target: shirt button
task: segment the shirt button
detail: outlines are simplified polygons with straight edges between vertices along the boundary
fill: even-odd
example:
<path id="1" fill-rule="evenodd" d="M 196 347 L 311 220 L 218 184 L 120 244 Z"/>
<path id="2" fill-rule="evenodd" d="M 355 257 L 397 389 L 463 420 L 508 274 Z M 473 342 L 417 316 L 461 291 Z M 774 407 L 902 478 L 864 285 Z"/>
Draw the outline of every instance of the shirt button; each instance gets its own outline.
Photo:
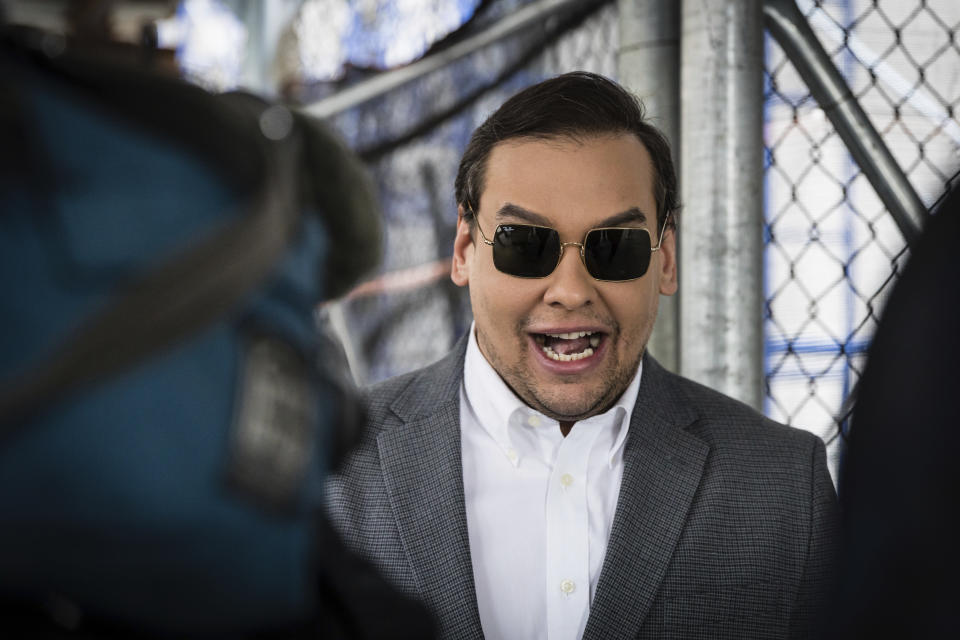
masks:
<path id="1" fill-rule="evenodd" d="M 569 474 L 563 474 L 560 479 L 561 485 L 566 488 L 572 485 L 574 481 L 574 477 Z"/>
<path id="2" fill-rule="evenodd" d="M 569 579 L 561 580 L 560 587 L 561 592 L 567 595 L 572 594 L 575 590 L 575 583 Z"/>
<path id="3" fill-rule="evenodd" d="M 518 459 L 518 455 L 515 449 L 511 448 L 506 451 L 507 456 L 510 461 L 515 463 Z"/>
<path id="4" fill-rule="evenodd" d="M 535 415 L 530 415 L 527 419 L 527 424 L 533 427 L 537 427 L 541 425 L 541 420 L 539 416 Z"/>

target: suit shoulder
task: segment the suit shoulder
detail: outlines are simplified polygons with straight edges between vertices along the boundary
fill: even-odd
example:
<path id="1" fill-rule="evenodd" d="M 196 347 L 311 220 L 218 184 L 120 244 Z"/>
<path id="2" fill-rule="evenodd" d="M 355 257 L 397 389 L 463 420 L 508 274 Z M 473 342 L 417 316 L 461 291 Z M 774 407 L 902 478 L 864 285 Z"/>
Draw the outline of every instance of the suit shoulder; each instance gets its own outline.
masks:
<path id="1" fill-rule="evenodd" d="M 752 451 L 766 450 L 785 453 L 794 452 L 799 455 L 809 456 L 813 447 L 822 446 L 821 438 L 811 432 L 779 423 L 765 416 L 746 404 L 708 387 L 677 375 L 671 374 L 678 390 L 698 416 L 688 430 L 706 441 L 713 446 L 725 448 L 745 448 Z"/>
<path id="2" fill-rule="evenodd" d="M 362 396 L 368 412 L 374 416 L 383 415 L 392 407 L 399 409 L 405 417 L 412 418 L 421 415 L 430 414 L 437 405 L 452 401 L 457 399 L 463 374 L 464 355 L 466 350 L 466 335 L 459 340 L 452 350 L 439 360 L 422 368 L 394 377 L 368 387 Z"/>
<path id="3" fill-rule="evenodd" d="M 327 477 L 328 501 L 332 507 L 335 522 L 372 499 L 371 495 L 379 495 L 382 483 L 378 445 L 378 438 L 382 432 L 402 422 L 390 408 L 395 400 L 402 395 L 422 371 L 418 370 L 388 379 L 362 389 L 360 397 L 363 414 L 363 424 L 360 436 L 338 469 Z"/>
<path id="4" fill-rule="evenodd" d="M 361 397 L 370 431 L 378 432 L 398 421 L 412 419 L 433 413 L 437 407 L 449 402 L 458 401 L 460 384 L 462 377 L 462 355 L 459 350 L 454 350 L 441 360 L 421 368 L 383 381 L 370 386 L 363 391 Z"/>
<path id="5" fill-rule="evenodd" d="M 423 368 L 387 379 L 369 386 L 362 390 L 361 399 L 368 414 L 368 419 L 374 414 L 380 415 L 389 410 L 390 405 L 424 372 Z"/>

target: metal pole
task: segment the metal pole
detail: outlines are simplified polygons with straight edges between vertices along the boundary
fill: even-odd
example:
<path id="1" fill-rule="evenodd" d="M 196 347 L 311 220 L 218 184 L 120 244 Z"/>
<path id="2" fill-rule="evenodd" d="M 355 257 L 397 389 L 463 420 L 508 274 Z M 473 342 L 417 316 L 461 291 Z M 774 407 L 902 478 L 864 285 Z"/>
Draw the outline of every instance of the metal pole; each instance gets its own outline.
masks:
<path id="1" fill-rule="evenodd" d="M 685 205 L 680 220 L 684 251 L 680 257 L 681 373 L 760 409 L 762 396 L 762 227 L 763 223 L 762 104 L 763 41 L 761 0 L 683 0 L 681 20 L 682 45 L 681 191 Z"/>
<path id="2" fill-rule="evenodd" d="M 780 45 L 803 79 L 857 163 L 894 219 L 909 246 L 914 244 L 923 226 L 927 210 L 837 69 L 833 64 L 793 0 L 766 0 L 763 9 L 767 28 Z"/>
<path id="3" fill-rule="evenodd" d="M 248 32 L 247 52 L 242 71 L 242 86 L 256 94 L 274 99 L 279 91 L 274 66 L 278 43 L 283 32 L 300 9 L 304 0 L 273 0 L 269 2 L 262 2 L 258 0 L 234 0 L 234 10 L 244 23 Z"/>
<path id="4" fill-rule="evenodd" d="M 621 83 L 641 98 L 646 108 L 647 117 L 663 132 L 671 143 L 675 164 L 679 166 L 679 139 L 680 9 L 676 0 L 618 0 L 620 20 L 620 47 L 618 59 L 618 78 Z M 679 371 L 678 295 L 660 298 L 658 317 L 648 348 L 661 364 L 672 371 Z"/>

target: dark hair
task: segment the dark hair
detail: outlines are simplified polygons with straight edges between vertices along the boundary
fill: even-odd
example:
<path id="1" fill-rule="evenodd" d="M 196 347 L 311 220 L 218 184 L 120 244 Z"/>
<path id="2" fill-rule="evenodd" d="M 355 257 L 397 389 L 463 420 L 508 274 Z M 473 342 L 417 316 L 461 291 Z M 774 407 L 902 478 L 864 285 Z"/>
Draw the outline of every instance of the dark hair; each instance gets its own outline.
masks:
<path id="1" fill-rule="evenodd" d="M 527 88 L 510 98 L 482 124 L 475 130 L 461 159 L 455 183 L 455 198 L 472 224 L 472 214 L 477 211 L 484 184 L 486 164 L 493 147 L 502 141 L 519 138 L 549 139 L 562 138 L 579 139 L 584 137 L 608 134 L 633 133 L 645 147 L 652 158 L 654 193 L 657 209 L 657 229 L 662 226 L 668 213 L 674 213 L 670 226 L 675 225 L 675 217 L 679 204 L 676 175 L 668 141 L 660 131 L 646 121 L 643 106 L 639 99 L 615 82 L 597 74 L 579 71 L 557 76 Z"/>

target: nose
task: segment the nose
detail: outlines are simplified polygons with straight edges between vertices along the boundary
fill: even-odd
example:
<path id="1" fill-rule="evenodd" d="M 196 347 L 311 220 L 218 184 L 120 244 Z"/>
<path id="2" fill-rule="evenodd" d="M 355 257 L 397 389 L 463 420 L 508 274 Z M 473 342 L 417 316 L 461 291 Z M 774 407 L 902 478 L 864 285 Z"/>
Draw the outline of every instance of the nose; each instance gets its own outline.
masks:
<path id="1" fill-rule="evenodd" d="M 564 243 L 564 247 L 559 264 L 553 272 L 547 279 L 548 283 L 544 296 L 544 301 L 551 306 L 560 306 L 570 311 L 593 303 L 596 292 L 593 279 L 588 273 L 580 255 L 580 245 L 576 243 Z"/>

